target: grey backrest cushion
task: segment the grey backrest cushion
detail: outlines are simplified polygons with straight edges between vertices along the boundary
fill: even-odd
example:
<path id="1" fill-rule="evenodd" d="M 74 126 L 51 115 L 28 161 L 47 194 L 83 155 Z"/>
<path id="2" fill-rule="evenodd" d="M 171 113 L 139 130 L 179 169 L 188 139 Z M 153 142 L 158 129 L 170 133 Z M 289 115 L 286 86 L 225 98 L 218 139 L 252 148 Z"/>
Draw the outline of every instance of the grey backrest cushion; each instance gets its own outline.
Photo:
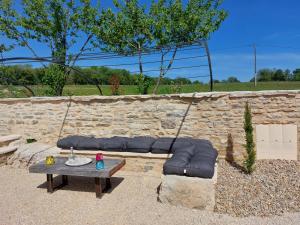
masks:
<path id="1" fill-rule="evenodd" d="M 163 170 L 164 174 L 183 175 L 185 175 L 184 171 L 188 168 L 190 161 L 194 154 L 195 145 L 191 145 L 186 147 L 185 148 L 175 152 L 172 157 L 168 160 L 167 160 L 163 166 Z"/>
<path id="2" fill-rule="evenodd" d="M 125 151 L 131 152 L 146 153 L 150 152 L 152 144 L 153 144 L 156 139 L 152 137 L 148 136 L 139 136 L 137 137 L 129 138 L 126 140 L 126 144 Z"/>
<path id="3" fill-rule="evenodd" d="M 126 142 L 128 138 L 124 137 L 120 137 L 114 136 L 116 137 L 108 138 L 97 138 L 97 140 L 100 146 L 99 149 L 109 151 L 124 151 L 124 150 L 126 146 Z"/>
<path id="4" fill-rule="evenodd" d="M 100 145 L 97 139 L 92 137 L 73 135 L 75 136 L 69 136 L 65 138 L 61 139 L 57 142 L 57 146 L 60 148 L 65 149 L 70 149 L 72 146 L 74 149 L 83 150 L 95 150 L 99 149 Z"/>
<path id="5" fill-rule="evenodd" d="M 158 138 L 153 144 L 151 148 L 151 152 L 155 154 L 163 154 L 174 153 L 176 148 L 177 149 L 178 149 L 186 147 L 191 145 L 190 140 L 189 138 L 171 138 L 165 137 L 167 138 Z"/>
<path id="6" fill-rule="evenodd" d="M 190 142 L 194 148 L 188 146 L 183 148 L 176 149 L 172 157 L 165 163 L 163 168 L 164 174 L 169 174 L 184 175 L 194 177 L 208 178 L 212 178 L 214 174 L 214 170 L 216 159 L 218 154 L 216 150 L 215 150 L 210 142 L 206 140 L 195 140 Z"/>

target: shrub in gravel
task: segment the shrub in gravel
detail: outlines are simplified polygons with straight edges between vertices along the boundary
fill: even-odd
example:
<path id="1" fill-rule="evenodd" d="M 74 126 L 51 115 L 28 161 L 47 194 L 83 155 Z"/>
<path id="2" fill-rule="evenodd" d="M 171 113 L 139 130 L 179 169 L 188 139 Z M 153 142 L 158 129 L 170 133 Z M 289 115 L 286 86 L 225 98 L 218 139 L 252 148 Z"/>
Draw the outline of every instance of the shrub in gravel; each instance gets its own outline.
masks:
<path id="1" fill-rule="evenodd" d="M 254 171 L 255 167 L 256 154 L 254 141 L 253 140 L 253 132 L 252 119 L 251 110 L 250 106 L 248 102 L 246 102 L 244 116 L 244 129 L 246 138 L 246 142 L 245 146 L 247 154 L 246 158 L 244 162 L 244 168 L 246 173 L 250 174 Z"/>

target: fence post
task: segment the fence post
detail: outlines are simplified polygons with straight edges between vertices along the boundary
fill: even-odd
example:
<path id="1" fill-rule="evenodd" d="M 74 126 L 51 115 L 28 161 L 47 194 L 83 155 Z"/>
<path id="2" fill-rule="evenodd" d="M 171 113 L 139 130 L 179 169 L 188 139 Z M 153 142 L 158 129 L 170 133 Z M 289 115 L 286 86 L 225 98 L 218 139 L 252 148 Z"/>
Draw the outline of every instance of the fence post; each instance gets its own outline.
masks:
<path id="1" fill-rule="evenodd" d="M 210 75 L 210 92 L 214 91 L 213 90 L 213 77 L 212 66 L 211 62 L 210 53 L 207 42 L 208 41 L 204 40 L 202 42 L 204 46 L 208 60 L 209 71 Z"/>

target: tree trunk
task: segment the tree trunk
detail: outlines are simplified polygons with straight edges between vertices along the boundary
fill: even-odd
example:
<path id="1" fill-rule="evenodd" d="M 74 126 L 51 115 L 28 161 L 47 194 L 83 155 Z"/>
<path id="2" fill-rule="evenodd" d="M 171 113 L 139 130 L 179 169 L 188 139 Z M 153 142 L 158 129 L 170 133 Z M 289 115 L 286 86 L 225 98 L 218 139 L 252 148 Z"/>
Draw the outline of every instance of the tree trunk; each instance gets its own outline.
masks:
<path id="1" fill-rule="evenodd" d="M 171 67 L 174 61 L 177 51 L 177 47 L 175 47 L 171 60 L 170 59 L 169 64 L 167 68 L 165 69 L 163 68 L 164 62 L 164 57 L 168 52 L 166 53 L 162 52 L 161 61 L 160 76 L 159 76 L 155 87 L 153 92 L 156 96 L 158 88 L 160 84 L 161 79 L 162 79 Z"/>
<path id="2" fill-rule="evenodd" d="M 140 75 L 143 75 L 143 71 L 142 58 L 142 53 L 140 43 L 138 43 L 138 50 L 139 64 Z"/>
<path id="3" fill-rule="evenodd" d="M 163 66 L 164 64 L 164 55 L 167 54 L 162 51 L 164 50 L 161 50 L 161 59 L 160 64 L 161 62 L 160 67 L 160 74 L 158 78 L 157 82 L 153 91 L 154 96 L 155 95 L 157 94 L 158 86 L 160 85 L 160 81 L 163 76 L 164 70 Z"/>

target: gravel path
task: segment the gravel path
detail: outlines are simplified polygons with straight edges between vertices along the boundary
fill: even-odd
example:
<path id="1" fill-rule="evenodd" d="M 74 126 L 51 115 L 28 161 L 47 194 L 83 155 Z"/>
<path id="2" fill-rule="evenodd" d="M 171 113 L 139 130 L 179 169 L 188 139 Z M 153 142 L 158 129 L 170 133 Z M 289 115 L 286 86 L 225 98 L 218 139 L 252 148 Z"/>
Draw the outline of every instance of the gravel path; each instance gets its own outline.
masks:
<path id="1" fill-rule="evenodd" d="M 275 160 L 264 160 L 257 162 L 256 169 L 251 177 L 242 173 L 225 161 L 220 161 L 218 169 L 218 181 L 216 195 L 216 211 L 222 213 L 238 216 L 260 216 L 279 215 L 285 212 L 300 212 L 300 162 L 295 161 Z M 297 223 L 300 224 L 300 219 Z"/>
<path id="2" fill-rule="evenodd" d="M 46 193 L 45 184 L 45 175 L 33 174 L 29 174 L 25 169 L 14 169 L 3 166 L 0 170 L 0 225 L 20 224 L 24 225 L 35 224 L 94 224 L 117 225 L 157 225 L 161 224 L 168 225 L 184 224 L 211 225 L 272 225 L 299 225 L 300 217 L 300 213 L 291 213 L 278 216 L 264 218 L 254 217 L 240 218 L 214 213 L 171 206 L 162 204 L 156 201 L 156 189 L 160 182 L 160 178 L 147 176 L 143 174 L 138 174 L 120 171 L 112 181 L 113 189 L 110 193 L 105 194 L 100 200 L 95 198 L 93 182 L 93 179 L 78 178 L 72 177 L 71 178 L 68 186 L 51 194 Z"/>

